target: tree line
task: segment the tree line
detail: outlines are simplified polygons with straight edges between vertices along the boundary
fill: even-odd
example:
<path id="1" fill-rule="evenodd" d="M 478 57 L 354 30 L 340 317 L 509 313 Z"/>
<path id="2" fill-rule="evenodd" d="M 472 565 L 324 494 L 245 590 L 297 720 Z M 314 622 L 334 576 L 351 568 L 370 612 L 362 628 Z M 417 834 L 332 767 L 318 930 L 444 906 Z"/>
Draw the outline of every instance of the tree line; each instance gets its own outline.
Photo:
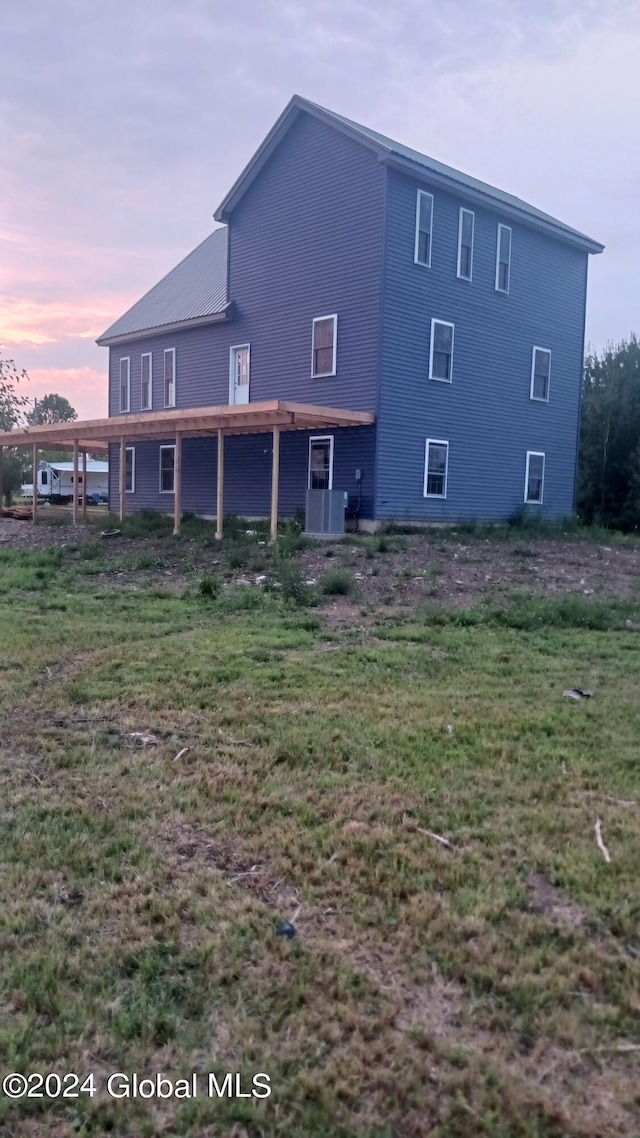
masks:
<path id="1" fill-rule="evenodd" d="M 583 376 L 577 497 L 577 513 L 584 524 L 598 524 L 628 532 L 640 530 L 640 344 L 636 335 L 632 334 L 629 339 L 607 347 L 601 354 L 587 351 Z"/>

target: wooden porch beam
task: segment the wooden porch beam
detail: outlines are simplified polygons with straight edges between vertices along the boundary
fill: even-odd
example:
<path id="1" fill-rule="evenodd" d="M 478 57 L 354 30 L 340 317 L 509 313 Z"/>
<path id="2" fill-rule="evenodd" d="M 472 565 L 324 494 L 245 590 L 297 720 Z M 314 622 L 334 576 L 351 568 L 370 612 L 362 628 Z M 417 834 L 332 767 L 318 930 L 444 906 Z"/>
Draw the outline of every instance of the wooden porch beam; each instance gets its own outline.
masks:
<path id="1" fill-rule="evenodd" d="M 174 535 L 180 534 L 181 520 L 181 491 L 182 469 L 182 436 L 180 432 L 176 432 L 175 436 L 174 463 L 174 527 L 173 531 Z"/>
<path id="2" fill-rule="evenodd" d="M 280 437 L 280 426 L 274 426 L 273 431 L 272 474 L 271 499 L 271 541 L 275 542 L 277 538 L 278 510 L 279 482 Z"/>
<path id="3" fill-rule="evenodd" d="M 223 515 L 224 493 L 224 433 L 222 429 L 218 429 L 217 436 L 217 494 L 216 517 L 216 539 L 220 541 L 223 537 Z"/>
<path id="4" fill-rule="evenodd" d="M 120 441 L 119 479 L 119 520 L 123 523 L 125 516 L 125 500 L 126 478 L 126 441 L 124 436 L 121 436 Z"/>
<path id="5" fill-rule="evenodd" d="M 83 497 L 82 514 L 83 522 L 86 522 L 87 516 L 87 496 L 88 492 L 87 475 L 87 451 L 83 447 L 82 452 L 83 487 Z"/>
<path id="6" fill-rule="evenodd" d="M 38 514 L 38 504 L 37 500 L 38 484 L 38 447 L 34 442 L 32 449 L 32 500 L 33 504 L 32 509 L 32 519 L 34 524 L 36 523 Z"/>
<path id="7" fill-rule="evenodd" d="M 73 524 L 76 525 L 78 521 L 79 489 L 79 444 L 77 439 L 74 440 L 73 459 L 73 510 L 72 514 L 73 520 Z"/>

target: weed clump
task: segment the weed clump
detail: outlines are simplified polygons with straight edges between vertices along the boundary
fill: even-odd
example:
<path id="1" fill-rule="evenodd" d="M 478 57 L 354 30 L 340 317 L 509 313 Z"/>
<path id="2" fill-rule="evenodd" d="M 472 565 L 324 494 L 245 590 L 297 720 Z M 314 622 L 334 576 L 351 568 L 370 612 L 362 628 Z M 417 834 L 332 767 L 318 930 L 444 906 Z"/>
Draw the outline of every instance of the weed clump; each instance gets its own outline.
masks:
<path id="1" fill-rule="evenodd" d="M 325 573 L 320 582 L 321 591 L 326 595 L 334 595 L 349 596 L 355 591 L 355 581 L 350 573 L 341 569 L 338 569 Z"/>
<path id="2" fill-rule="evenodd" d="M 215 600 L 220 596 L 222 585 L 219 575 L 207 573 L 200 580 L 198 588 L 198 593 L 202 598 Z"/>

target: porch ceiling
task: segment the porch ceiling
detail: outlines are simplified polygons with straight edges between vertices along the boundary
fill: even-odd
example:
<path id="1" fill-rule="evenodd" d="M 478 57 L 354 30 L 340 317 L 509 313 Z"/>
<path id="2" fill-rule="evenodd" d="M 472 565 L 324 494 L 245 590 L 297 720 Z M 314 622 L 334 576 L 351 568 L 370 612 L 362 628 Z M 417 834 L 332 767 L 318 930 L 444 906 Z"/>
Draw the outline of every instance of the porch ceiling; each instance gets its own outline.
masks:
<path id="1" fill-rule="evenodd" d="M 221 429 L 225 435 L 264 433 L 278 426 L 281 431 L 333 428 L 370 425 L 376 420 L 374 415 L 362 412 L 283 401 L 270 401 L 239 406 L 224 406 L 117 415 L 106 419 L 76 421 L 69 423 L 37 426 L 0 433 L 0 446 L 33 446 L 64 449 L 73 446 L 77 440 L 81 448 L 97 450 L 106 448 L 109 442 L 125 440 L 129 442 L 168 438 L 178 435 L 185 437 L 216 434 Z"/>

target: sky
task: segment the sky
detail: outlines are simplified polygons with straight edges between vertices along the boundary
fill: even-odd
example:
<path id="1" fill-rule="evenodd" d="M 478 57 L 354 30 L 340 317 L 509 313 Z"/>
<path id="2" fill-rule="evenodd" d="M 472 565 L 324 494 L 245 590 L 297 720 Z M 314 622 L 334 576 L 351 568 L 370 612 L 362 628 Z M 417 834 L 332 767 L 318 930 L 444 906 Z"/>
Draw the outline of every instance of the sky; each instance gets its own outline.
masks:
<path id="1" fill-rule="evenodd" d="M 0 352 L 28 371 L 30 399 L 52 391 L 66 396 L 83 418 L 107 415 L 107 352 L 94 339 L 215 228 L 213 213 L 294 92 L 520 197 L 605 244 L 604 254 L 590 258 L 586 340 L 597 349 L 640 331 L 640 96 L 637 79 L 640 50 L 640 0 L 349 0 L 77 0 L 1 0 L 0 19 Z"/>

